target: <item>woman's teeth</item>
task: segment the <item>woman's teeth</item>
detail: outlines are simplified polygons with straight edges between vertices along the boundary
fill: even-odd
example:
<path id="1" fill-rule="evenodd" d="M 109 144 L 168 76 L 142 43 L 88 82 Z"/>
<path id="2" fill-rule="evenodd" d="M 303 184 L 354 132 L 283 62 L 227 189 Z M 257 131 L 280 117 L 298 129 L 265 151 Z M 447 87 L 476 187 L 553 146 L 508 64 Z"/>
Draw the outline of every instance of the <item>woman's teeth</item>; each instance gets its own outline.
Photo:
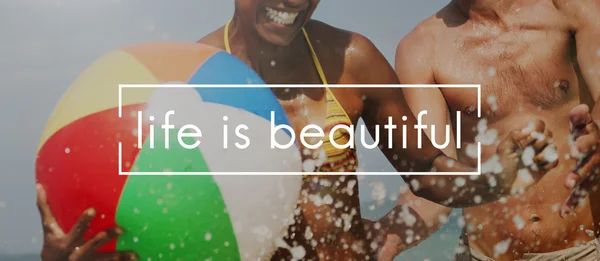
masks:
<path id="1" fill-rule="evenodd" d="M 280 24 L 285 25 L 289 25 L 293 24 L 299 13 L 297 12 L 293 13 L 287 12 L 278 11 L 274 9 L 267 7 L 265 7 L 266 12 L 267 16 L 268 17 L 273 21 Z"/>

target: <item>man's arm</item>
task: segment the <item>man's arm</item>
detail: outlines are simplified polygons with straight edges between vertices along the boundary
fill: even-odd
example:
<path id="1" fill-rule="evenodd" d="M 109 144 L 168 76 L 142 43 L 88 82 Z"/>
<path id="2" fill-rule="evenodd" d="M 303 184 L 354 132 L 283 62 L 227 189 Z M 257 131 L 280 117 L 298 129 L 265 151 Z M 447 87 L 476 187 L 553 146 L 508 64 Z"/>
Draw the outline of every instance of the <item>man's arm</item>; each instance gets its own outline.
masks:
<path id="1" fill-rule="evenodd" d="M 403 39 L 397 46 L 395 60 L 395 68 L 396 74 L 400 82 L 404 84 L 436 84 L 433 67 L 434 61 L 432 44 L 435 40 L 431 34 L 423 34 L 423 28 L 418 27 Z M 422 119 L 425 125 L 435 125 L 437 130 L 445 130 L 446 125 L 452 126 L 450 115 L 446 100 L 442 92 L 439 88 L 406 88 L 402 90 L 407 103 L 412 112 L 415 113 L 426 110 L 428 115 Z M 451 127 L 449 135 L 450 139 L 448 146 L 442 149 L 446 156 L 457 159 L 456 142 L 454 139 L 454 131 Z M 445 141 L 446 137 L 445 131 L 436 131 L 435 141 Z M 424 130 L 431 140 L 432 134 L 431 127 Z"/>
<path id="2" fill-rule="evenodd" d="M 596 120 L 600 120 L 600 106 L 597 104 L 600 97 L 600 2 L 597 0 L 554 0 L 555 4 L 558 8 L 565 16 L 571 30 L 574 34 L 576 42 L 577 56 L 577 61 L 581 69 L 582 74 L 594 104 L 591 115 L 595 116 Z"/>
<path id="3" fill-rule="evenodd" d="M 422 28 L 418 27 L 399 42 L 396 50 L 395 63 L 395 69 L 397 77 L 402 84 L 435 84 L 434 71 L 432 66 L 434 61 L 431 44 L 436 39 L 432 39 L 427 35 L 420 34 Z M 445 130 L 446 125 L 452 126 L 449 112 L 445 98 L 439 88 L 404 88 L 403 93 L 406 99 L 407 104 L 413 113 L 425 110 L 428 112 L 427 117 L 423 118 L 424 125 L 435 125 L 437 130 Z M 407 205 L 417 212 L 421 216 L 425 223 L 426 231 L 418 236 L 427 238 L 443 225 L 441 221 L 449 215 L 452 209 L 418 197 L 414 195 L 411 190 L 408 190 L 399 197 L 398 205 Z M 451 127 L 448 135 L 450 138 L 449 145 L 442 149 L 445 155 L 451 158 L 457 159 L 456 142 L 454 138 L 454 131 Z M 435 134 L 435 141 L 445 141 L 446 137 L 445 131 L 437 131 Z M 430 127 L 424 131 L 431 140 L 432 132 Z"/>
<path id="4" fill-rule="evenodd" d="M 565 216 L 582 201 L 599 182 L 600 168 L 600 134 L 598 128 L 600 121 L 600 17 L 600 2 L 596 0 L 579 0 L 575 1 L 563 0 L 553 0 L 556 7 L 563 13 L 571 31 L 575 37 L 578 64 L 590 97 L 593 103 L 591 113 L 585 105 L 580 105 L 573 109 L 570 115 L 571 133 L 573 138 L 571 158 L 577 161 L 576 168 L 568 175 L 565 181 L 565 187 L 574 191 L 561 211 L 561 215 Z M 580 95 L 587 95 L 585 88 Z"/>
<path id="5" fill-rule="evenodd" d="M 574 34 L 576 42 L 577 56 L 577 60 L 589 92 L 594 103 L 592 114 L 595 116 L 600 116 L 600 108 L 597 104 L 600 97 L 600 2 L 597 0 L 554 0 L 557 7 L 564 13 L 570 28 Z"/>

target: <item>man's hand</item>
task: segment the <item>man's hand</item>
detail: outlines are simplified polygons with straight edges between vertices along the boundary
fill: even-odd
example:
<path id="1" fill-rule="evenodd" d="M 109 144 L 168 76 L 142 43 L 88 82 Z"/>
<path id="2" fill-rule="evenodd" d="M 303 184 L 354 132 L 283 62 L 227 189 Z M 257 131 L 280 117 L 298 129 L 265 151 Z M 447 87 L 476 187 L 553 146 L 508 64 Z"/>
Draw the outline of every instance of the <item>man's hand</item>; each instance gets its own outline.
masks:
<path id="1" fill-rule="evenodd" d="M 404 250 L 417 245 L 429 236 L 428 228 L 424 220 L 420 217 L 418 213 L 408 206 L 398 205 L 377 222 L 365 219 L 362 220 L 366 235 L 367 242 L 369 243 L 370 256 L 375 260 L 380 261 L 391 261 Z"/>
<path id="2" fill-rule="evenodd" d="M 437 176 L 403 176 L 410 185 L 411 189 L 415 195 L 445 206 L 455 208 L 466 208 L 493 202 L 505 196 L 520 194 L 535 184 L 550 170 L 558 165 L 558 156 L 552 138 L 552 132 L 546 128 L 543 121 L 537 120 L 532 122 L 523 128 L 513 130 L 498 146 L 496 154 L 491 157 L 481 164 L 481 175 L 468 177 L 452 176 L 441 177 Z M 441 154 L 435 159 L 433 166 L 440 172 L 473 172 L 477 171 L 476 167 L 470 166 Z M 418 188 L 411 184 L 417 179 Z"/>
<path id="3" fill-rule="evenodd" d="M 111 228 L 99 233 L 90 240 L 86 242 L 83 237 L 96 213 L 94 209 L 88 209 L 82 214 L 74 227 L 66 234 L 58 225 L 48 205 L 45 191 L 41 185 L 37 185 L 37 203 L 42 221 L 44 236 L 44 244 L 41 253 L 41 257 L 42 261 L 121 261 L 138 260 L 137 254 L 124 252 L 112 253 L 96 253 L 95 251 L 101 246 L 109 242 L 124 232 L 118 227 Z"/>
<path id="4" fill-rule="evenodd" d="M 508 192 L 514 195 L 521 193 L 538 182 L 547 172 L 558 165 L 558 159 L 557 148 L 552 139 L 552 132 L 545 127 L 545 123 L 539 119 L 530 123 L 526 128 L 513 130 L 505 140 L 501 142 L 497 149 L 498 160 L 501 166 L 504 166 L 505 170 L 499 175 L 502 182 L 500 183 L 503 187 L 500 192 L 504 194 Z"/>
<path id="5" fill-rule="evenodd" d="M 571 159 L 576 161 L 575 167 L 567 176 L 565 183 L 566 188 L 572 190 L 572 193 L 562 208 L 560 213 L 562 217 L 566 217 L 578 206 L 582 205 L 590 192 L 598 188 L 600 181 L 600 135 L 598 125 L 591 116 L 588 106 L 584 105 L 579 105 L 572 110 L 570 114 L 570 128 L 571 132 L 570 151 L 569 155 Z"/>

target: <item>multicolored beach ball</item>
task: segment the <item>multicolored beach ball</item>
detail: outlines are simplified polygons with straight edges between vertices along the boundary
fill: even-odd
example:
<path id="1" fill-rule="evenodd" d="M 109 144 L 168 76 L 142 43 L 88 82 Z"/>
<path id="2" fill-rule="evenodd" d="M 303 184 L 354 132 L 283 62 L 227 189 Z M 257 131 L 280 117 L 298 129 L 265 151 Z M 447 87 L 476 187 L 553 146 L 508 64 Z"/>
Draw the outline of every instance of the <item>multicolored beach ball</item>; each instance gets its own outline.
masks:
<path id="1" fill-rule="evenodd" d="M 301 176 L 281 175 L 216 175 L 238 172 L 301 172 L 301 156 L 295 143 L 288 149 L 271 149 L 271 138 L 284 145 L 291 140 L 290 133 L 283 131 L 271 133 L 271 126 L 290 123 L 270 88 L 250 86 L 264 83 L 257 74 L 239 60 L 223 51 L 195 43 L 149 43 L 123 48 L 103 56 L 79 76 L 56 107 L 42 135 L 36 163 L 36 179 L 46 189 L 50 206 L 60 226 L 68 232 L 86 208 L 94 207 L 98 213 L 86 236 L 90 237 L 116 224 L 125 230 L 125 234 L 97 251 L 136 251 L 142 260 L 256 260 L 266 258 L 274 251 L 277 238 L 282 236 L 292 220 L 301 186 Z M 240 84 L 233 88 L 210 87 L 209 84 Z M 198 84 L 205 87 L 181 87 L 181 83 Z M 119 84 L 135 84 L 130 89 Z M 140 87 L 140 84 L 155 84 L 148 87 Z"/>

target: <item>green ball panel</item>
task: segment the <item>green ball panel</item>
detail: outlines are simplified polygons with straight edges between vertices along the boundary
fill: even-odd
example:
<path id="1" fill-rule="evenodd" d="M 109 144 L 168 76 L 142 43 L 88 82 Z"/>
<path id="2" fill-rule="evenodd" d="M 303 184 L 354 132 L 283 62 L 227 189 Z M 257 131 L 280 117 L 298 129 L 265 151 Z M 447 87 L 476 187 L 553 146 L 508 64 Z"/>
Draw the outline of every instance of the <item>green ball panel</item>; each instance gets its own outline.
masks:
<path id="1" fill-rule="evenodd" d="M 141 176 L 131 175 L 123 190 L 116 216 L 117 223 L 126 229 L 126 233 L 118 238 L 117 251 L 135 251 L 142 260 L 241 260 L 232 223 L 226 211 L 226 205 L 218 187 L 211 175 L 203 176 L 168 176 L 164 175 L 150 176 Z M 144 145 L 131 169 L 132 172 L 208 172 L 209 168 L 199 149 L 188 150 L 180 146 L 177 141 L 177 129 L 169 132 L 170 149 L 164 149 L 164 129 L 156 128 L 154 148 L 150 148 L 147 140 Z M 187 144 L 193 144 L 193 138 L 183 138 Z"/>

